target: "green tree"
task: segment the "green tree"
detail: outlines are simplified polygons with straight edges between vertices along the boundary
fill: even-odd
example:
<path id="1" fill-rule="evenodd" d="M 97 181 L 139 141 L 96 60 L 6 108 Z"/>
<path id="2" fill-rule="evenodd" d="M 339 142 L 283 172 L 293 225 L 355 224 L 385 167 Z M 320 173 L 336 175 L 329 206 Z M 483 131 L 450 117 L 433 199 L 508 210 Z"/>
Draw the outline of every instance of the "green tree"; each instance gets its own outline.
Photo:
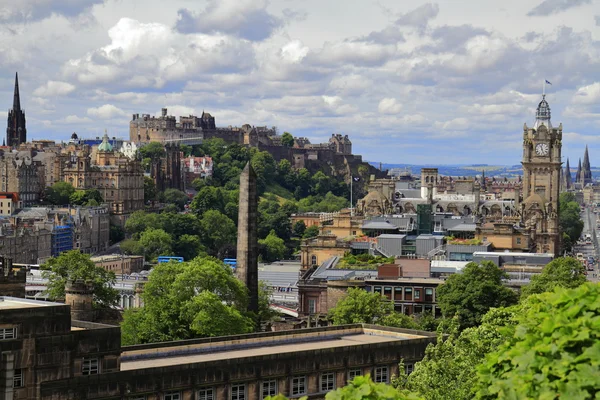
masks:
<path id="1" fill-rule="evenodd" d="M 600 385 L 600 306 L 600 284 L 586 283 L 574 289 L 558 288 L 553 292 L 549 292 L 529 297 L 524 311 L 518 317 L 518 325 L 513 333 L 498 349 L 488 356 L 485 363 L 479 370 L 479 378 L 477 399 L 593 399 L 598 397 Z"/>
<path id="2" fill-rule="evenodd" d="M 183 151 L 184 157 L 189 157 L 192 153 L 192 146 L 184 144 L 183 144 L 179 146 L 182 153 Z"/>
<path id="3" fill-rule="evenodd" d="M 261 248 L 261 253 L 262 257 L 265 262 L 270 262 L 283 259 L 285 254 L 286 248 L 284 241 L 276 235 L 275 231 L 272 229 L 268 236 L 264 239 L 259 240 L 259 244 Z"/>
<path id="4" fill-rule="evenodd" d="M 75 188 L 71 184 L 67 182 L 57 182 L 50 187 L 46 189 L 45 197 L 51 204 L 58 205 L 64 205 L 69 204 L 70 196 L 75 192 Z"/>
<path id="5" fill-rule="evenodd" d="M 87 190 L 76 190 L 69 198 L 69 203 L 75 205 L 83 205 L 87 206 L 94 205 L 100 205 L 103 201 L 102 197 L 100 193 L 97 189 L 89 189 Z"/>
<path id="6" fill-rule="evenodd" d="M 259 281 L 258 300 L 258 308 L 257 323 L 257 327 L 262 327 L 263 324 L 267 324 L 275 319 L 278 314 L 278 312 L 270 308 L 272 291 L 266 282 L 262 281 Z"/>
<path id="7" fill-rule="evenodd" d="M 124 230 L 120 226 L 111 224 L 110 227 L 109 237 L 112 244 L 122 241 L 125 237 L 125 233 Z"/>
<path id="8" fill-rule="evenodd" d="M 298 237 L 303 237 L 304 234 L 307 228 L 305 223 L 301 220 L 296 222 L 293 226 L 292 230 L 293 236 Z"/>
<path id="9" fill-rule="evenodd" d="M 577 287 L 586 282 L 585 268 L 577 259 L 570 257 L 561 257 L 552 261 L 544 267 L 541 273 L 532 276 L 530 283 L 522 288 L 522 297 L 524 298 L 534 294 L 553 291 L 556 287 L 573 288 Z"/>
<path id="10" fill-rule="evenodd" d="M 121 242 L 119 246 L 121 251 L 124 253 L 122 254 L 131 255 L 144 255 L 144 249 L 142 245 L 137 240 L 133 239 L 126 239 Z"/>
<path id="11" fill-rule="evenodd" d="M 266 187 L 267 183 L 272 181 L 275 177 L 276 169 L 276 164 L 274 159 L 271 154 L 266 151 L 261 151 L 254 154 L 251 159 L 251 164 L 257 176 L 257 184 L 261 193 L 263 192 Z"/>
<path id="12" fill-rule="evenodd" d="M 303 238 L 311 238 L 316 237 L 319 233 L 319 227 L 316 225 L 311 225 L 310 227 L 306 228 L 306 229 L 302 237 Z"/>
<path id="13" fill-rule="evenodd" d="M 184 206 L 188 203 L 189 199 L 186 193 L 177 189 L 170 188 L 165 190 L 163 194 L 163 201 L 166 203 L 175 204 L 179 210 L 184 210 Z"/>
<path id="14" fill-rule="evenodd" d="M 172 255 L 172 245 L 173 245 L 171 236 L 162 229 L 146 229 L 140 236 L 139 243 L 143 248 L 145 257 L 150 260 L 155 259 L 160 255 Z"/>
<path id="15" fill-rule="evenodd" d="M 564 251 L 570 251 L 573 243 L 579 239 L 583 231 L 584 225 L 580 215 L 580 207 L 575 198 L 574 194 L 569 192 L 560 193 L 559 202 L 559 226 L 560 230 L 563 234 L 563 238 L 562 246 Z M 568 239 L 564 237 L 567 234 Z"/>
<path id="16" fill-rule="evenodd" d="M 65 295 L 65 286 L 70 281 L 81 280 L 92 285 L 93 291 L 93 305 L 98 308 L 107 308 L 117 304 L 119 297 L 118 291 L 111 286 L 115 283 L 115 275 L 112 271 L 108 271 L 101 267 L 97 267 L 91 260 L 89 255 L 81 253 L 79 250 L 72 250 L 61 253 L 58 257 L 51 257 L 46 263 L 42 265 L 42 276 L 48 280 L 47 291 L 49 298 L 55 300 L 64 299 Z"/>
<path id="17" fill-rule="evenodd" d="M 449 317 L 457 316 L 459 321 L 460 329 L 476 326 L 480 324 L 482 316 L 492 307 L 506 307 L 517 303 L 517 296 L 515 292 L 503 285 L 503 280 L 508 276 L 492 262 L 484 261 L 479 264 L 472 262 L 467 264 L 461 273 L 452 275 L 437 289 L 437 300 L 444 316 Z"/>
<path id="18" fill-rule="evenodd" d="M 132 213 L 127 220 L 125 224 L 125 230 L 128 234 L 133 236 L 135 239 L 139 238 L 139 235 L 147 229 L 162 229 L 163 226 L 159 214 L 153 213 L 148 213 L 142 210 L 139 210 Z"/>
<path id="19" fill-rule="evenodd" d="M 139 152 L 142 158 L 149 158 L 152 160 L 157 160 L 166 155 L 165 149 L 163 144 L 158 142 L 151 142 L 139 148 Z"/>
<path id="20" fill-rule="evenodd" d="M 192 235 L 184 234 L 177 239 L 174 244 L 174 250 L 176 255 L 183 257 L 187 261 L 191 260 L 199 255 L 203 252 L 204 248 L 198 236 Z"/>
<path id="21" fill-rule="evenodd" d="M 346 296 L 336 304 L 336 306 L 329 311 L 329 317 L 334 325 L 353 324 L 358 323 L 377 324 L 384 325 L 389 324 L 390 326 L 412 328 L 415 326 L 413 322 L 405 319 L 403 315 L 399 315 L 395 312 L 393 303 L 378 293 L 371 293 L 359 288 L 349 288 Z"/>
<path id="22" fill-rule="evenodd" d="M 288 132 L 284 132 L 281 137 L 281 141 L 284 146 L 289 147 L 293 147 L 294 145 L 294 137 Z"/>
<path id="23" fill-rule="evenodd" d="M 247 303 L 247 291 L 244 285 L 234 276 L 230 267 L 215 259 L 209 258 L 196 258 L 190 262 L 178 263 L 173 262 L 160 264 L 154 267 L 145 286 L 143 294 L 144 306 L 134 312 L 125 313 L 122 325 L 122 342 L 126 345 L 213 336 L 231 335 L 251 332 L 254 328 L 252 319 L 245 314 Z"/>
<path id="24" fill-rule="evenodd" d="M 155 184 L 152 178 L 145 176 L 144 177 L 144 201 L 147 202 L 155 200 L 156 198 L 157 193 Z"/>
<path id="25" fill-rule="evenodd" d="M 225 215 L 216 210 L 207 210 L 204 214 L 200 221 L 201 234 L 202 242 L 207 249 L 208 253 L 220 259 L 231 247 L 232 249 L 237 241 L 237 233 L 235 225 L 233 221 Z"/>
<path id="26" fill-rule="evenodd" d="M 417 363 L 412 374 L 405 376 L 400 369 L 400 376 L 391 381 L 394 386 L 412 391 L 429 400 L 471 400 L 474 396 L 474 389 L 477 382 L 477 366 L 484 361 L 486 354 L 497 349 L 506 339 L 512 336 L 516 322 L 516 317 L 520 311 L 520 305 L 507 308 L 491 309 L 483 318 L 480 326 L 466 329 L 460 333 L 457 317 L 448 321 L 447 330 L 439 332 L 437 343 L 428 345 L 424 359 Z"/>

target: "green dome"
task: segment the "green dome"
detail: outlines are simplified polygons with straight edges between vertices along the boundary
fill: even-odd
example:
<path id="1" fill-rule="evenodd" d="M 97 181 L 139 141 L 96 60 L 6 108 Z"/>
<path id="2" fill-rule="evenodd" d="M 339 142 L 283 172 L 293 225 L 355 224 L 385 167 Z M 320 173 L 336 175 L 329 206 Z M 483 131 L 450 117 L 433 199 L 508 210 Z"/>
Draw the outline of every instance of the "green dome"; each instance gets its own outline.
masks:
<path id="1" fill-rule="evenodd" d="M 98 146 L 98 151 L 105 152 L 111 152 L 113 151 L 113 147 L 109 142 L 109 138 L 107 134 L 106 133 L 104 134 L 102 143 Z"/>

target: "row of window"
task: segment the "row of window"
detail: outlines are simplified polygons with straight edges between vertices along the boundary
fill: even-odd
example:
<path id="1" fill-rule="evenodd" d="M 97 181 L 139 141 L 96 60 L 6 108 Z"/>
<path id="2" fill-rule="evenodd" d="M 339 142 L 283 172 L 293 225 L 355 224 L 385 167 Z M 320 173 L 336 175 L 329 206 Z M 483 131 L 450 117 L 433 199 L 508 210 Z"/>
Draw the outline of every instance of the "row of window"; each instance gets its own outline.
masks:
<path id="1" fill-rule="evenodd" d="M 308 395 L 307 376 L 296 376 L 291 379 L 291 383 L 290 396 L 294 397 Z M 336 374 L 332 372 L 322 373 L 320 377 L 320 384 L 319 388 L 321 393 L 332 391 L 336 389 Z M 278 381 L 274 379 L 272 380 L 265 380 L 261 382 L 261 399 L 271 396 L 275 396 L 279 393 L 278 388 Z M 230 386 L 229 400 L 247 400 L 247 384 L 234 384 Z M 375 367 L 373 380 L 378 383 L 389 383 L 389 371 L 388 367 Z M 203 388 L 198 391 L 197 400 L 216 400 L 216 388 Z M 174 391 L 163 394 L 162 400 L 179 400 L 183 399 L 182 393 L 178 391 Z M 362 375 L 361 369 L 351 369 L 348 373 L 348 381 L 352 380 L 356 377 Z M 137 396 L 128 400 L 146 400 L 146 396 Z M 407 364 L 406 369 L 407 373 L 412 372 L 413 364 Z"/>
<path id="2" fill-rule="evenodd" d="M 5 340 L 16 339 L 17 337 L 17 328 L 15 327 L 9 327 L 5 328 L 0 328 L 0 340 Z"/>
<path id="3" fill-rule="evenodd" d="M 433 302 L 434 296 L 434 288 L 415 288 L 413 292 L 413 287 L 409 287 L 373 286 L 372 288 L 373 292 L 385 295 L 388 299 L 393 300 L 411 301 L 424 299 L 427 302 Z"/>

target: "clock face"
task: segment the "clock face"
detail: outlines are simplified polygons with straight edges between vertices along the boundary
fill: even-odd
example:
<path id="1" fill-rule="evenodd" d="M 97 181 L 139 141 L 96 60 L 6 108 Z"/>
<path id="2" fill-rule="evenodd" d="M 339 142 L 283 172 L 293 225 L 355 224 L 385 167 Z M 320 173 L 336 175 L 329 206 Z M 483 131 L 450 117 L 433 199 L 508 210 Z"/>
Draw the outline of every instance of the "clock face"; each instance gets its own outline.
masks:
<path id="1" fill-rule="evenodd" d="M 535 149 L 537 155 L 543 156 L 547 155 L 549 151 L 549 147 L 548 144 L 544 143 L 539 143 L 541 144 L 537 144 Z"/>

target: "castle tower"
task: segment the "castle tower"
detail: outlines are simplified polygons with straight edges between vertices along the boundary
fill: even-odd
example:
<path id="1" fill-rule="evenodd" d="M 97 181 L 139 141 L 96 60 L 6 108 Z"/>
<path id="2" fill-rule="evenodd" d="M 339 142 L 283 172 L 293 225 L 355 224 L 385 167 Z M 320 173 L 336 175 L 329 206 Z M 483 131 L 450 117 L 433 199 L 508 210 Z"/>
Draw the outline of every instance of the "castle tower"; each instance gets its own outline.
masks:
<path id="1" fill-rule="evenodd" d="M 558 201 L 560 189 L 560 173 L 562 166 L 561 158 L 562 124 L 557 128 L 552 127 L 550 109 L 544 94 L 536 112 L 536 120 L 532 129 L 525 124 L 523 134 L 523 192 L 522 217 L 526 228 L 529 229 L 531 242 L 534 246 L 533 251 L 556 254 L 558 250 L 559 237 L 558 218 Z"/>
<path id="2" fill-rule="evenodd" d="M 588 146 L 586 145 L 582 167 L 582 183 L 583 185 L 587 185 L 588 183 L 592 183 L 592 176 L 591 167 L 589 159 Z"/>
<path id="3" fill-rule="evenodd" d="M 81 321 L 94 321 L 95 315 L 92 304 L 93 300 L 93 290 L 92 285 L 87 283 L 82 280 L 78 280 L 74 281 L 69 281 L 65 287 L 65 304 L 70 305 L 71 319 Z"/>
<path id="4" fill-rule="evenodd" d="M 12 108 L 8 113 L 6 146 L 16 147 L 27 141 L 26 134 L 26 124 L 25 113 L 21 108 L 18 81 L 18 75 L 16 72 L 15 79 L 13 106 Z"/>
<path id="5" fill-rule="evenodd" d="M 572 179 L 569 162 L 569 159 L 567 158 L 565 170 L 564 175 L 564 189 L 567 190 L 571 189 L 572 185 Z"/>
<path id="6" fill-rule="evenodd" d="M 258 246 L 257 227 L 258 205 L 257 180 L 256 174 L 248 161 L 240 177 L 240 186 L 238 224 L 237 253 L 237 257 L 236 276 L 247 286 L 249 293 L 249 297 L 248 310 L 252 312 L 258 312 Z"/>

